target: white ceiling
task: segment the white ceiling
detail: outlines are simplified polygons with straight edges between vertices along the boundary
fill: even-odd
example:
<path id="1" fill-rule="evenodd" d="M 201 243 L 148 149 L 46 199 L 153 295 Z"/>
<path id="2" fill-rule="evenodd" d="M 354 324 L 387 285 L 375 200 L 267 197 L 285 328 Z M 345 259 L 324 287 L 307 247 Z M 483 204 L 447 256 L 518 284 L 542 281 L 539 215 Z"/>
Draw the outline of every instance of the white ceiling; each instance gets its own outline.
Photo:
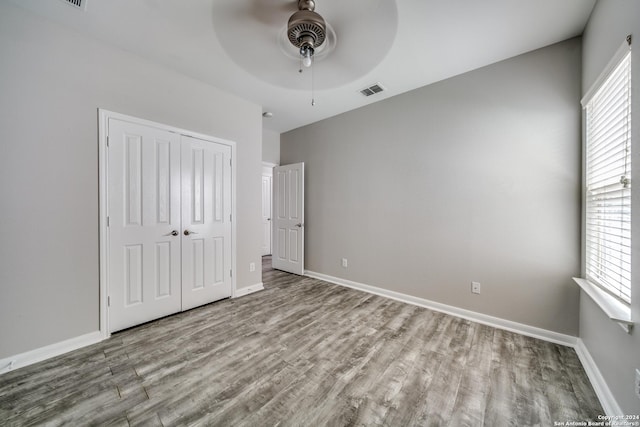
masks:
<path id="1" fill-rule="evenodd" d="M 62 0 L 10 0 L 16 4 L 46 16 L 79 32 L 136 54 L 261 105 L 274 116 L 264 120 L 264 128 L 279 132 L 283 132 L 514 56 L 570 38 L 581 34 L 596 0 L 316 0 L 316 11 L 323 16 L 334 31 L 337 39 L 335 49 L 317 60 L 313 67 L 315 107 L 311 105 L 311 72 L 298 73 L 298 61 L 291 58 L 282 39 L 288 17 L 297 9 L 297 0 L 89 0 L 85 12 L 64 4 Z M 379 81 L 388 91 L 366 98 L 360 94 L 359 90 Z"/>

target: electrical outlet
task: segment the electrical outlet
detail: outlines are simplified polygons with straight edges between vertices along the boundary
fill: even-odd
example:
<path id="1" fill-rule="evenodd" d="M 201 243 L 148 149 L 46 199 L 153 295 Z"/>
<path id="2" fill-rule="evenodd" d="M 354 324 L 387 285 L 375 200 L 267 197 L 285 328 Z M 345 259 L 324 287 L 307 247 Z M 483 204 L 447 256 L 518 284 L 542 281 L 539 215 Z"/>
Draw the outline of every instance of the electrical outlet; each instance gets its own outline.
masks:
<path id="1" fill-rule="evenodd" d="M 348 266 L 348 260 L 346 258 L 342 258 L 341 263 L 341 264 L 343 268 L 347 268 Z"/>
<path id="2" fill-rule="evenodd" d="M 640 369 L 636 369 L 635 372 L 635 387 L 634 387 L 636 395 L 640 400 Z"/>
<path id="3" fill-rule="evenodd" d="M 471 282 L 471 292 L 475 294 L 480 294 L 481 292 L 481 284 L 478 282 Z"/>
<path id="4" fill-rule="evenodd" d="M 250 268 L 250 272 L 254 272 L 256 267 L 255 265 L 256 264 L 252 262 L 251 264 L 250 262 L 249 270 Z"/>

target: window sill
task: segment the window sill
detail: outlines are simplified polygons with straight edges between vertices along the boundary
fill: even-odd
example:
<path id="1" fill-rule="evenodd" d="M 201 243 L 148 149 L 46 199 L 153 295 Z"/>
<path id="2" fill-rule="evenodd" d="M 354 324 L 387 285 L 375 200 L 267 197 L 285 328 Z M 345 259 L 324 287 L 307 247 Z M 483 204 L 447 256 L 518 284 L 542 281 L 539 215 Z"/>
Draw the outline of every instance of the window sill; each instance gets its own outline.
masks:
<path id="1" fill-rule="evenodd" d="M 631 319 L 631 311 L 629 306 L 620 301 L 586 280 L 581 278 L 574 278 L 573 279 L 580 287 L 603 311 L 610 319 L 618 323 L 627 333 L 631 333 L 634 324 Z"/>

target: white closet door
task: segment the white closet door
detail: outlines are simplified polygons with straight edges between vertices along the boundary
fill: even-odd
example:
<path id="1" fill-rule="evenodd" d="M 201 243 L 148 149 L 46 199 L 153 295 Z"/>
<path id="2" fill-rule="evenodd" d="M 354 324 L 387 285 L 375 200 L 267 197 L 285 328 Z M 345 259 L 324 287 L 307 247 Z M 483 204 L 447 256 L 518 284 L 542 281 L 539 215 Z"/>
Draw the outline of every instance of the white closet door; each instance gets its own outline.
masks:
<path id="1" fill-rule="evenodd" d="M 182 140 L 182 269 L 182 309 L 184 310 L 231 296 L 232 292 L 231 271 L 231 169 L 230 163 L 231 151 L 229 146 L 202 140 L 183 135 Z"/>
<path id="2" fill-rule="evenodd" d="M 109 289 L 109 331 L 116 331 L 179 311 L 181 306 L 180 201 L 180 136 L 166 131 L 109 118 L 108 173 L 108 212 L 109 218 L 108 237 L 109 267 L 108 271 Z"/>
<path id="3" fill-rule="evenodd" d="M 273 245 L 272 264 L 273 268 L 300 275 L 304 274 L 304 163 L 299 163 L 283 166 L 274 167 L 273 186 L 274 215 L 273 220 Z"/>

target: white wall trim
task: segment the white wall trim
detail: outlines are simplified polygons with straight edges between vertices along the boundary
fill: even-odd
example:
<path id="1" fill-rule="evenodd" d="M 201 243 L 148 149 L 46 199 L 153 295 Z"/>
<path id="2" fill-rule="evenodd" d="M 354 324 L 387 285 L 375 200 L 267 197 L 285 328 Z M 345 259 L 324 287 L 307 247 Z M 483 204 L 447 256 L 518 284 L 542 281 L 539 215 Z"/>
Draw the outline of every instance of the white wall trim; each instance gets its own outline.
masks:
<path id="1" fill-rule="evenodd" d="M 262 161 L 262 178 L 269 177 L 271 181 L 271 185 L 269 198 L 271 206 L 269 208 L 269 214 L 271 225 L 269 232 L 270 233 L 269 240 L 269 244 L 268 253 L 262 252 L 262 256 L 271 255 L 273 251 L 273 192 L 273 168 L 279 165 L 272 163 Z M 261 204 L 264 203 L 264 192 L 261 195 Z M 264 206 L 261 207 L 264 208 Z"/>
<path id="2" fill-rule="evenodd" d="M 245 287 L 238 289 L 236 289 L 234 296 L 234 298 L 242 297 L 243 296 L 256 292 L 263 290 L 264 290 L 264 286 L 262 282 L 260 282 L 260 283 Z"/>
<path id="3" fill-rule="evenodd" d="M 575 347 L 577 342 L 577 338 L 573 336 L 563 334 L 532 326 L 452 306 L 401 293 L 360 283 L 315 272 L 306 270 L 304 275 L 314 278 L 377 295 L 440 312 L 490 326 L 546 341 L 571 347 Z"/>
<path id="4" fill-rule="evenodd" d="M 67 353 L 71 351 L 97 343 L 103 340 L 103 334 L 99 331 L 90 333 L 59 342 L 43 347 L 32 350 L 0 360 L 0 375 L 13 370 L 27 366 L 41 361 Z"/>
<path id="5" fill-rule="evenodd" d="M 601 310 L 612 320 L 618 323 L 627 334 L 630 334 L 634 325 L 631 315 L 631 310 L 630 306 L 624 303 L 603 290 L 598 286 L 585 279 L 574 277 L 572 278 L 578 285 L 584 293 L 586 293 Z"/>
<path id="6" fill-rule="evenodd" d="M 623 415 L 624 413 L 618 404 L 615 398 L 607 385 L 605 380 L 584 343 L 579 337 L 574 348 L 579 358 L 595 392 L 607 416 Z"/>
<path id="7" fill-rule="evenodd" d="M 108 182 L 108 160 L 107 150 L 108 128 L 108 119 L 110 116 L 110 112 L 106 110 L 98 109 L 98 120 L 99 138 L 98 142 L 99 172 L 99 273 L 99 330 L 104 340 L 110 336 L 108 328 L 109 322 L 107 304 L 108 288 L 107 290 L 108 278 L 108 254 L 109 243 L 108 239 L 109 235 L 107 226 L 108 208 L 108 200 L 107 196 Z"/>

